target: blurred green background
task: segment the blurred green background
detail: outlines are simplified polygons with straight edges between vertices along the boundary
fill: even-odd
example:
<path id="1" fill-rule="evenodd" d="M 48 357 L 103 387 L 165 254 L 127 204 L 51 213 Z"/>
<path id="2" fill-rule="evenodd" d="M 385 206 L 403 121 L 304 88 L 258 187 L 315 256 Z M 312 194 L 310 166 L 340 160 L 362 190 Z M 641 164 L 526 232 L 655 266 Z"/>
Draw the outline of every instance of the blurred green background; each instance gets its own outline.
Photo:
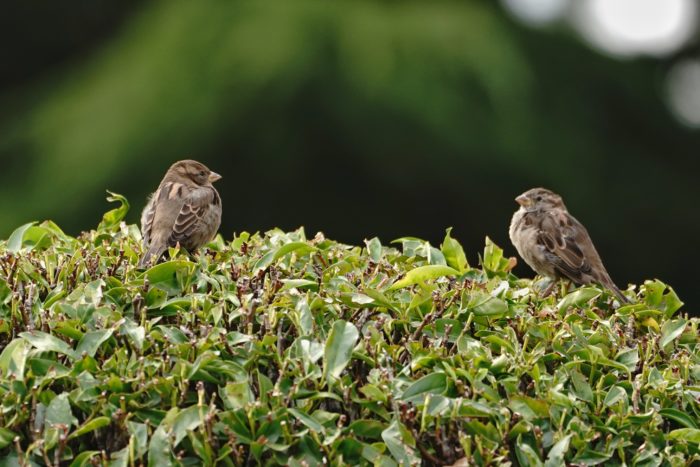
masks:
<path id="1" fill-rule="evenodd" d="M 310 236 L 320 229 L 328 236 L 354 245 L 377 234 L 384 243 L 404 235 L 419 236 L 438 245 L 450 225 L 475 264 L 486 234 L 515 256 L 507 234 L 515 196 L 531 186 L 546 186 L 562 194 L 571 212 L 586 225 L 618 286 L 654 277 L 673 284 L 693 314 L 700 303 L 695 265 L 700 261 L 698 204 L 700 76 L 697 12 L 692 1 L 639 1 L 634 13 L 651 7 L 634 28 L 617 32 L 601 2 L 593 0 L 430 1 L 215 1 L 109 2 L 104 0 L 49 2 L 31 0 L 4 6 L 0 21 L 0 229 L 3 238 L 23 222 L 51 218 L 72 235 L 94 227 L 107 207 L 104 197 L 106 188 L 126 195 L 133 205 L 129 220 L 136 223 L 148 193 L 154 190 L 170 162 L 195 157 L 224 176 L 218 187 L 224 201 L 223 236 L 230 239 L 234 231 L 305 227 Z M 678 11 L 653 11 L 661 5 L 682 8 Z M 518 265 L 518 274 L 533 275 L 525 265 Z M 667 26 L 667 36 L 659 36 L 658 22 Z M 676 19 L 674 30 L 663 15 Z"/>

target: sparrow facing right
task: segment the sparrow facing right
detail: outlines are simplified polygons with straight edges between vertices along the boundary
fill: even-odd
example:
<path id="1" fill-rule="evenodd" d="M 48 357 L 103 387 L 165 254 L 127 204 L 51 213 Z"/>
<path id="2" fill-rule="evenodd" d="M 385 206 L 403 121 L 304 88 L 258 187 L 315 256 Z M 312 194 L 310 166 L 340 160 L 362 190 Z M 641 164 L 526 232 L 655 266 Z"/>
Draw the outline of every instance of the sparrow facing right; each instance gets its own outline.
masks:
<path id="1" fill-rule="evenodd" d="M 166 173 L 157 190 L 149 199 L 141 218 L 141 227 L 145 252 L 139 263 L 139 267 L 146 267 L 154 257 L 157 262 L 168 247 L 179 245 L 191 252 L 213 239 L 220 225 L 222 211 L 221 198 L 212 183 L 220 179 L 220 175 L 212 171 L 199 162 L 192 160 L 183 160 L 173 164 Z"/>
<path id="2" fill-rule="evenodd" d="M 568 212 L 560 196 L 545 188 L 532 188 L 514 199 L 521 206 L 512 219 L 509 230 L 510 239 L 520 255 L 537 274 L 554 279 L 567 278 L 577 285 L 599 284 L 609 289 L 623 302 L 629 302 L 609 276 L 584 226 Z"/>

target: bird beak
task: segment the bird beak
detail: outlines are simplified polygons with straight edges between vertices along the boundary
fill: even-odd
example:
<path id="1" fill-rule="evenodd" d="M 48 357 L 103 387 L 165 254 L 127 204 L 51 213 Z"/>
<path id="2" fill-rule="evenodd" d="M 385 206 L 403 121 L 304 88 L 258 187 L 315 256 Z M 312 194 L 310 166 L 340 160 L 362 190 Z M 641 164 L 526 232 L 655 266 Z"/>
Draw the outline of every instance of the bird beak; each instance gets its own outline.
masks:
<path id="1" fill-rule="evenodd" d="M 522 194 L 515 198 L 516 202 L 520 205 L 524 207 L 528 207 L 531 203 L 531 202 L 528 197 L 523 194 Z"/>
<path id="2" fill-rule="evenodd" d="M 210 172 L 209 179 L 210 182 L 213 183 L 221 179 L 222 177 L 221 175 L 215 172 Z"/>

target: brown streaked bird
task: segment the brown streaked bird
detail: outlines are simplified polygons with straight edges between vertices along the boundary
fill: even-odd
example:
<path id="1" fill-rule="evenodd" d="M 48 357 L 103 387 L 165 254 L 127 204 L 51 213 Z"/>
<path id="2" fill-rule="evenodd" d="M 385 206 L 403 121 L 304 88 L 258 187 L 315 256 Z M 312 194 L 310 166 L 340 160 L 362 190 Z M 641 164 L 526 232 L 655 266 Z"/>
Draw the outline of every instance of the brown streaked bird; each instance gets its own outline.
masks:
<path id="1" fill-rule="evenodd" d="M 158 261 L 168 247 L 179 245 L 191 252 L 212 240 L 218 230 L 221 220 L 222 206 L 219 194 L 212 184 L 222 177 L 201 163 L 193 160 L 182 160 L 173 164 L 166 173 L 155 193 L 150 197 L 141 217 L 141 227 L 145 252 L 139 263 L 139 267 L 145 267 L 153 260 Z"/>
<path id="2" fill-rule="evenodd" d="M 521 206 L 512 219 L 509 230 L 510 239 L 521 257 L 537 274 L 554 279 L 567 278 L 577 285 L 599 284 L 610 290 L 623 302 L 630 302 L 611 279 L 600 258 L 585 227 L 569 213 L 560 196 L 545 188 L 532 188 L 514 199 Z"/>

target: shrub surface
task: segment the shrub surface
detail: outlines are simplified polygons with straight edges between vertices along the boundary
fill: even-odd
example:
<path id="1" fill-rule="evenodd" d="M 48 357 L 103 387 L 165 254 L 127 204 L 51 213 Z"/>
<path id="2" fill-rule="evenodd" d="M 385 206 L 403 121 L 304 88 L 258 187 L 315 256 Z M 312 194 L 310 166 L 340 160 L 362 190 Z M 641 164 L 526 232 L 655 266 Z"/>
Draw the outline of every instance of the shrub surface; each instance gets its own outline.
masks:
<path id="1" fill-rule="evenodd" d="M 541 285 L 510 274 L 514 261 L 488 240 L 478 268 L 469 265 L 461 245 L 448 233 L 439 248 L 417 238 L 402 238 L 385 247 L 374 237 L 362 247 L 343 245 L 318 235 L 308 240 L 302 230 L 238 236 L 228 243 L 219 237 L 194 257 L 171 249 L 168 260 L 143 272 L 135 267 L 141 251 L 138 227 L 121 222 L 129 206 L 121 196 L 110 197 L 121 206 L 107 213 L 97 229 L 72 239 L 51 222 L 21 226 L 0 247 L 0 465 L 178 464 L 233 465 L 412 464 L 617 465 L 689 465 L 700 459 L 700 351 L 697 319 L 679 316 L 682 304 L 671 288 L 656 280 L 625 291 L 635 302 L 620 308 L 608 292 L 590 286 L 542 298 Z"/>

